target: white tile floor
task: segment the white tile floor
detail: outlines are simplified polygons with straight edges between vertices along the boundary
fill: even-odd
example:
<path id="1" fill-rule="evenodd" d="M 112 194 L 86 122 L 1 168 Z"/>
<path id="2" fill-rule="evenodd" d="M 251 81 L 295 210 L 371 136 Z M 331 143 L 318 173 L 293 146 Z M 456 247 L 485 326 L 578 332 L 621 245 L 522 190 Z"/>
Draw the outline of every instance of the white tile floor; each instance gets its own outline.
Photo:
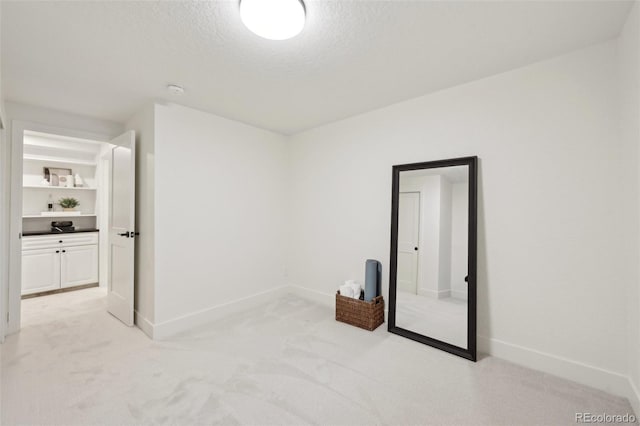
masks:
<path id="1" fill-rule="evenodd" d="M 98 288 L 28 300 L 23 303 L 23 332 L 9 337 L 1 349 L 2 425 L 34 424 L 89 425 L 169 424 L 173 425 L 222 424 L 416 425 L 420 424 L 547 425 L 575 424 L 575 412 L 626 413 L 631 410 L 627 400 L 489 357 L 473 363 L 386 332 L 385 325 L 370 333 L 335 321 L 332 309 L 289 295 L 253 311 L 235 315 L 163 342 L 152 342 L 138 329 L 125 327 L 105 312 L 104 294 Z"/>

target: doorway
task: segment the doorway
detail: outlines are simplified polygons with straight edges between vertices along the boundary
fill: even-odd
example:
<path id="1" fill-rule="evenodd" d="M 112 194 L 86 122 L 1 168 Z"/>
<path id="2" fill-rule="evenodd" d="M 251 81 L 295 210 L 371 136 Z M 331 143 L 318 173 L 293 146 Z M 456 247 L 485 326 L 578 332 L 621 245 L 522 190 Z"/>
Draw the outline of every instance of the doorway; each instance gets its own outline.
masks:
<path id="1" fill-rule="evenodd" d="M 83 293 L 94 299 L 102 295 L 108 305 L 107 310 L 127 325 L 133 325 L 133 263 L 135 160 L 135 135 L 130 131 L 111 141 L 107 136 L 14 121 L 12 136 L 11 208 L 9 310 L 7 334 L 20 330 L 22 300 L 44 297 L 70 291 L 79 292 L 74 298 L 81 301 Z M 116 221 L 120 232 L 124 223 L 127 231 L 113 234 Z M 125 247 L 114 256 L 113 246 Z"/>
<path id="2" fill-rule="evenodd" d="M 23 135 L 22 190 L 22 247 L 21 300 L 100 286 L 106 288 L 107 280 L 101 280 L 99 274 L 106 266 L 108 260 L 99 248 L 106 239 L 105 232 L 109 219 L 108 196 L 110 160 L 103 161 L 113 148 L 112 144 L 93 140 L 67 137 L 46 133 L 25 130 Z"/>

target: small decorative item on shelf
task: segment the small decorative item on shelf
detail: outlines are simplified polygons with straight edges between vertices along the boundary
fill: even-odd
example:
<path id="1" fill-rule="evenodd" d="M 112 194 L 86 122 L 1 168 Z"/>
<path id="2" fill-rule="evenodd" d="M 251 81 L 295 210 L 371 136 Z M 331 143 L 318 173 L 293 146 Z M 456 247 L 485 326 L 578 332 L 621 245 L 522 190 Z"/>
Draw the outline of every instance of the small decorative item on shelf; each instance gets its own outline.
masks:
<path id="1" fill-rule="evenodd" d="M 74 211 L 76 207 L 80 205 L 79 201 L 77 199 L 73 198 L 61 198 L 58 202 L 58 203 L 63 209 L 63 211 Z"/>
<path id="2" fill-rule="evenodd" d="M 43 167 L 43 174 L 45 179 L 49 180 L 51 186 L 67 186 L 62 182 L 59 180 L 64 177 L 72 174 L 72 169 L 61 168 Z"/>
<path id="3" fill-rule="evenodd" d="M 83 187 L 83 181 L 81 177 L 78 173 L 76 173 L 74 179 L 75 187 Z"/>

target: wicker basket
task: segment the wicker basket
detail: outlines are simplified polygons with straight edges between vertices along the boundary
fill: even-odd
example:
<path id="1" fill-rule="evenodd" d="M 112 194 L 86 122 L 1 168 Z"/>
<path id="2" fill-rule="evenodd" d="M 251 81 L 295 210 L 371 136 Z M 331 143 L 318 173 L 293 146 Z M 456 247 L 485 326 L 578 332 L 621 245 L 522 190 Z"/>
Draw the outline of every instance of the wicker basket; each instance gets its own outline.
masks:
<path id="1" fill-rule="evenodd" d="M 336 295 L 336 320 L 371 331 L 375 330 L 378 326 L 384 323 L 384 301 L 381 295 L 376 297 L 370 302 L 343 296 L 338 292 Z"/>

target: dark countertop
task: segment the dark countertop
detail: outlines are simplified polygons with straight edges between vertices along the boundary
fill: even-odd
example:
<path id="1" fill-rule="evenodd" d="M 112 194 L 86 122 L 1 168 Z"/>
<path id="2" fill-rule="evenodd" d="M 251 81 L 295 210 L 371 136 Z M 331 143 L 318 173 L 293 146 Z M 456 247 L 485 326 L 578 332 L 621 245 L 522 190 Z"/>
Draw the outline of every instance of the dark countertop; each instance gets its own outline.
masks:
<path id="1" fill-rule="evenodd" d="M 100 230 L 90 228 L 86 228 L 84 229 L 77 229 L 73 231 L 64 232 L 52 231 L 51 230 L 47 231 L 27 231 L 22 233 L 22 236 L 28 236 L 51 235 L 56 235 L 63 234 L 80 233 L 93 232 L 97 232 Z"/>

